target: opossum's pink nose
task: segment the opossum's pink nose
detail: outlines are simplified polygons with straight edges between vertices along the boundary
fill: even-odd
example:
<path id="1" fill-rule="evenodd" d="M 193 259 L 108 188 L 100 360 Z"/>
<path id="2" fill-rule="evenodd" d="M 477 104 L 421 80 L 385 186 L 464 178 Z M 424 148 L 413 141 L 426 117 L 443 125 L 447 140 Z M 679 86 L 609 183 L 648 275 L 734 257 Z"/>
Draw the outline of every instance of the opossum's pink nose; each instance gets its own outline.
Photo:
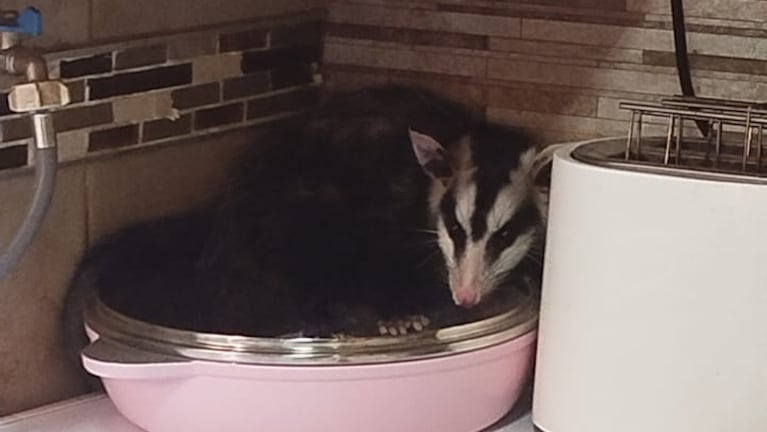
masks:
<path id="1" fill-rule="evenodd" d="M 469 289 L 457 291 L 453 293 L 453 298 L 456 305 L 468 308 L 475 306 L 479 303 L 480 298 L 479 291 Z"/>

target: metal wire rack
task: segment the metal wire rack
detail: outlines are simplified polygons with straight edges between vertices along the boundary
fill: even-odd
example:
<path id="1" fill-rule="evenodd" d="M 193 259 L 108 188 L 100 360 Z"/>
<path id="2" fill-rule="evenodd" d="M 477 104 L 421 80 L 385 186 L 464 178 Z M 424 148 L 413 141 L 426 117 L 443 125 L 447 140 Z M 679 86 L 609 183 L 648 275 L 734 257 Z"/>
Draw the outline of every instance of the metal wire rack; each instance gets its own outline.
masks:
<path id="1" fill-rule="evenodd" d="M 767 177 L 767 170 L 765 166 L 764 131 L 767 126 L 767 104 L 743 101 L 696 97 L 675 96 L 655 102 L 623 101 L 619 104 L 620 108 L 632 112 L 625 149 L 621 159 L 625 162 L 690 170 L 727 173 L 751 176 Z M 648 118 L 660 118 L 661 123 L 665 122 L 665 139 L 646 136 L 642 131 L 648 124 Z M 709 125 L 709 136 L 703 136 L 695 129 L 685 125 L 703 121 Z M 657 119 L 653 126 L 658 126 Z"/>

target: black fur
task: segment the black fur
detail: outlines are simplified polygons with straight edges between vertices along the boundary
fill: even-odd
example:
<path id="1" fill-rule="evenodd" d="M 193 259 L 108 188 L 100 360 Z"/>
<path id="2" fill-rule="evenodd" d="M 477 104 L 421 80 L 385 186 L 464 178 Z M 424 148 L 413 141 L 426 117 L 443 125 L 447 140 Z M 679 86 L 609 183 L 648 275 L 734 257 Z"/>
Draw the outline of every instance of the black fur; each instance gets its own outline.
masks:
<path id="1" fill-rule="evenodd" d="M 509 171 L 518 167 L 518 162 L 521 154 L 529 148 L 530 139 L 524 132 L 509 128 L 490 124 L 475 129 L 473 133 L 472 158 L 474 165 L 478 167 L 474 179 L 477 185 L 477 193 L 474 213 L 471 220 L 473 238 L 477 240 L 485 235 L 487 228 L 486 223 L 488 214 L 500 189 L 510 184 Z M 519 145 L 526 143 L 529 145 Z"/>
<path id="2" fill-rule="evenodd" d="M 518 131 L 486 125 L 463 108 L 431 94 L 402 87 L 387 87 L 336 95 L 303 118 L 298 125 L 282 129 L 252 147 L 222 198 L 209 206 L 163 220 L 132 227 L 106 239 L 86 254 L 74 282 L 74 292 L 95 288 L 107 304 L 127 314 L 156 323 L 200 331 L 270 336 L 301 331 L 318 336 L 336 332 L 369 334 L 376 331 L 375 321 L 453 307 L 445 276 L 445 265 L 437 248 L 426 198 L 430 180 L 416 160 L 408 139 L 408 128 L 434 137 L 449 149 L 467 131 L 475 135 L 475 161 L 481 168 L 477 181 L 487 185 L 490 196 L 497 190 L 530 140 Z"/>

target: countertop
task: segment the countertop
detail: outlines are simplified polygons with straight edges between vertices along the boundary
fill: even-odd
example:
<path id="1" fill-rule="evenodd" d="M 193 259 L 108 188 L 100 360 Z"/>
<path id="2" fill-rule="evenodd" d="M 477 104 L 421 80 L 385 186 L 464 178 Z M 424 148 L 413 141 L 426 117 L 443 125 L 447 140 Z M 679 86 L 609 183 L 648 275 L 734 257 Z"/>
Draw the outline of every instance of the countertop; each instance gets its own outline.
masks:
<path id="1" fill-rule="evenodd" d="M 103 394 L 92 394 L 5 417 L 0 418 L 0 432 L 144 432 L 132 425 L 119 414 L 109 399 Z M 526 396 L 505 418 L 484 432 L 533 432 L 529 411 L 529 402 Z"/>

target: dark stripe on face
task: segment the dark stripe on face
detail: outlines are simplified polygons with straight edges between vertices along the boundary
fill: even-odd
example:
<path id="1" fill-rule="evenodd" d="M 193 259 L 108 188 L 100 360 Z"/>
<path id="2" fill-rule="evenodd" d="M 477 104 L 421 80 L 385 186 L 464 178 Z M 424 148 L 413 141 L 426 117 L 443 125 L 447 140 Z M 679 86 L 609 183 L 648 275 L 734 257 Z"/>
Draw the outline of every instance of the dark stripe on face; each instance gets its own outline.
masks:
<path id="1" fill-rule="evenodd" d="M 472 232 L 472 240 L 477 241 L 487 234 L 487 217 L 495 202 L 498 194 L 501 189 L 510 183 L 510 172 L 519 168 L 519 158 L 531 145 L 530 138 L 522 131 L 497 125 L 487 124 L 479 127 L 472 131 L 471 140 L 471 149 L 472 161 L 477 170 L 473 179 L 477 188 L 475 203 L 475 213 L 471 216 Z"/>
<path id="2" fill-rule="evenodd" d="M 466 233 L 458 221 L 456 215 L 456 201 L 454 196 L 454 192 L 450 189 L 444 196 L 440 203 L 440 209 L 444 224 L 453 243 L 455 260 L 458 260 L 465 250 L 466 244 Z"/>
<path id="3" fill-rule="evenodd" d="M 539 226 L 541 222 L 541 216 L 535 204 L 531 201 L 527 201 L 522 204 L 514 215 L 499 229 L 490 237 L 486 249 L 486 259 L 489 264 L 498 259 L 502 252 L 511 246 L 519 236 L 525 233 L 531 229 Z"/>

